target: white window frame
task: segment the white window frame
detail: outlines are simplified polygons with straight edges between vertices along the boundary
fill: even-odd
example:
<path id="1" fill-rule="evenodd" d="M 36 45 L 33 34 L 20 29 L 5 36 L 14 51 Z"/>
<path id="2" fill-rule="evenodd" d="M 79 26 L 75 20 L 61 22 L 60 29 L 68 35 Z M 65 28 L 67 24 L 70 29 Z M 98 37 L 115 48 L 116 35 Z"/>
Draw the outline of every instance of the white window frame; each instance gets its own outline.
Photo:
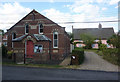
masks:
<path id="1" fill-rule="evenodd" d="M 7 42 L 3 42 L 4 46 L 7 46 Z"/>
<path id="2" fill-rule="evenodd" d="M 57 32 L 53 32 L 53 48 L 58 48 L 58 32 Z M 57 35 L 57 40 L 56 38 L 57 42 L 57 47 L 54 46 L 54 34 L 56 33 Z"/>
<path id="3" fill-rule="evenodd" d="M 40 32 L 41 28 L 41 25 L 42 25 L 42 29 L 43 27 L 43 25 L 44 24 L 39 24 L 39 34 L 43 34 L 43 32 Z"/>
<path id="4" fill-rule="evenodd" d="M 17 34 L 13 32 L 12 35 L 12 41 L 14 36 L 15 38 L 14 33 L 15 35 Z"/>
<path id="5" fill-rule="evenodd" d="M 29 32 L 29 25 L 28 24 L 25 24 L 25 34 L 28 34 Z M 28 25 L 28 33 L 26 33 L 26 26 Z"/>
<path id="6" fill-rule="evenodd" d="M 43 45 L 41 44 L 36 44 L 34 46 L 34 53 L 43 53 Z M 35 52 L 35 46 L 37 45 L 37 46 L 41 45 L 42 47 L 42 52 Z"/>
<path id="7" fill-rule="evenodd" d="M 3 38 L 3 40 L 8 40 L 8 35 L 5 35 L 6 38 Z"/>
<path id="8" fill-rule="evenodd" d="M 13 41 L 14 38 L 13 37 L 16 37 L 14 35 L 14 31 L 12 34 L 12 39 Z M 14 45 L 12 41 L 12 49 L 13 47 L 14 49 Z M 15 32 L 15 34 L 16 34 L 16 33 Z"/>

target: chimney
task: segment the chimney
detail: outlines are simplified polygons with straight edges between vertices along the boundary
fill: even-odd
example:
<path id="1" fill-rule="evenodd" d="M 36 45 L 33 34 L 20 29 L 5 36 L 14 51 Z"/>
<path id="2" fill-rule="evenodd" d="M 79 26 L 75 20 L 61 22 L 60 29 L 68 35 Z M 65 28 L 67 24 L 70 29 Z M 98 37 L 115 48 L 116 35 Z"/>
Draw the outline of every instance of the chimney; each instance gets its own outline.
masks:
<path id="1" fill-rule="evenodd" d="M 102 28 L 102 24 L 99 23 L 98 28 L 102 29 L 100 28 Z"/>
<path id="2" fill-rule="evenodd" d="M 73 24 L 72 26 L 72 34 L 73 32 Z"/>

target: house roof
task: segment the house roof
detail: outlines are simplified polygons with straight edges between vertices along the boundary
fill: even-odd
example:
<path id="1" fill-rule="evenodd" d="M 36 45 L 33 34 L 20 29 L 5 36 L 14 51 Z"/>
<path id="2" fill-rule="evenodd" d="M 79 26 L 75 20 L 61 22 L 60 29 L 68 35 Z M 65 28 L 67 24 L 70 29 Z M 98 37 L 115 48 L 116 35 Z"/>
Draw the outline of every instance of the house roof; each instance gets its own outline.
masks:
<path id="1" fill-rule="evenodd" d="M 85 28 L 81 29 L 73 29 L 74 39 L 80 39 L 80 35 L 83 34 L 89 34 L 94 37 L 98 39 L 100 38 L 103 39 L 108 39 L 110 37 L 114 34 L 114 32 L 113 28 Z"/>
<path id="2" fill-rule="evenodd" d="M 64 28 L 62 27 L 48 18 L 44 16 L 38 12 L 34 9 L 33 10 L 20 20 L 9 29 L 8 28 L 7 33 L 10 32 L 11 29 L 18 25 L 18 26 L 25 23 L 26 22 L 21 21 L 24 20 L 32 19 L 29 17 L 29 15 L 35 13 L 33 14 L 37 14 L 37 16 L 35 16 L 35 19 L 38 19 L 36 20 L 41 19 L 41 22 L 44 24 L 49 24 L 47 25 L 52 24 L 54 24 L 62 29 Z M 65 34 L 69 37 L 67 33 L 66 32 L 65 30 Z M 43 20 L 43 19 L 47 19 L 48 20 Z"/>
<path id="3" fill-rule="evenodd" d="M 47 37 L 47 36 L 39 34 L 32 34 L 34 35 L 29 35 L 31 36 L 37 40 L 38 41 L 50 41 L 52 40 Z M 22 41 L 24 38 L 28 36 L 28 34 L 24 34 L 26 35 L 23 35 L 19 37 L 12 40 L 14 42 Z"/>
<path id="4" fill-rule="evenodd" d="M 49 41 L 50 41 L 52 40 L 47 37 L 47 36 L 39 34 L 34 34 L 34 37 L 39 41 L 43 41 L 41 40 L 46 41 L 44 40 Z"/>

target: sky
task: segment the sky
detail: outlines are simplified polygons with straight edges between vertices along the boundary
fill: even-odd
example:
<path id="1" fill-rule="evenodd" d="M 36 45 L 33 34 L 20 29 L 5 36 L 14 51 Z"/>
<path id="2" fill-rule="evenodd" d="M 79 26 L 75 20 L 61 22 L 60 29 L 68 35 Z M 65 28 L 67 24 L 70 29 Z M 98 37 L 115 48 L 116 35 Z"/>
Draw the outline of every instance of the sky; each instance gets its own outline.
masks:
<path id="1" fill-rule="evenodd" d="M 119 0 L 11 0 L 0 0 L 0 29 L 6 30 L 5 31 L 10 28 L 21 19 L 31 11 L 34 9 L 40 13 L 53 21 L 63 27 L 67 27 L 64 29 L 68 32 L 71 32 L 72 30 L 72 25 L 73 27 L 74 28 L 98 28 L 98 24 L 100 23 L 74 23 L 64 24 L 64 22 L 83 22 L 100 21 L 111 21 L 118 20 L 118 10 L 119 6 L 118 4 Z M 115 32 L 119 31 L 118 30 L 118 22 L 99 22 L 101 23 L 103 28 L 106 28 L 113 27 Z"/>

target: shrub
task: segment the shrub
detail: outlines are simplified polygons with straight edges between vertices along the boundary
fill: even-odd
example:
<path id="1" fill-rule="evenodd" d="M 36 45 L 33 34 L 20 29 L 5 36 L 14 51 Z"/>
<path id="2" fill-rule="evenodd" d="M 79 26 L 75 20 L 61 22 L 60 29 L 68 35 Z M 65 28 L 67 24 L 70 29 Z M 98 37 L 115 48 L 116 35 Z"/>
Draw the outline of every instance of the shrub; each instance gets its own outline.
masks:
<path id="1" fill-rule="evenodd" d="M 2 57 L 7 57 L 7 49 L 3 44 L 2 47 Z"/>
<path id="2" fill-rule="evenodd" d="M 104 44 L 100 44 L 99 49 L 102 51 L 108 47 Z"/>
<path id="3" fill-rule="evenodd" d="M 117 48 L 114 49 L 107 49 L 103 50 L 103 58 L 112 63 L 118 65 L 120 65 L 120 62 L 118 58 L 119 58 L 118 55 L 119 57 L 118 50 Z"/>
<path id="4" fill-rule="evenodd" d="M 81 47 L 80 49 L 76 49 L 72 51 L 72 56 L 79 57 L 74 60 L 72 58 L 72 64 L 82 64 L 84 60 L 84 51 Z M 74 62 L 75 61 L 77 62 Z"/>
<path id="5" fill-rule="evenodd" d="M 8 51 L 7 54 L 8 58 L 12 58 L 13 51 Z"/>

